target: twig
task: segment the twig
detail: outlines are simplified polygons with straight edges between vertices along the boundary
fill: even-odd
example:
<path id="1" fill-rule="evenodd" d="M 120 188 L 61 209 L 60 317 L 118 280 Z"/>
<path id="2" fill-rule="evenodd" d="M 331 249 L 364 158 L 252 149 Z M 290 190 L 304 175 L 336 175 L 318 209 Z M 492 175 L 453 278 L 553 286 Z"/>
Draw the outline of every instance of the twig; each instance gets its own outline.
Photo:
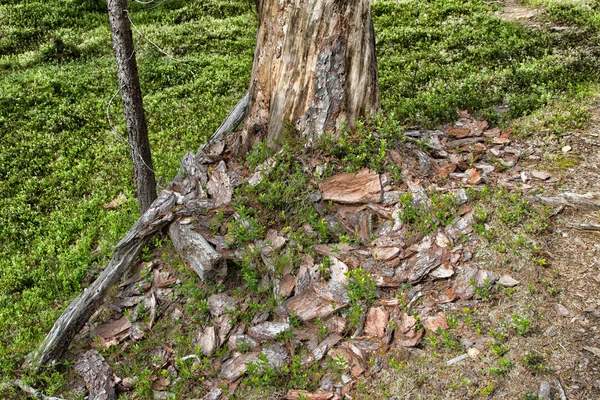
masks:
<path id="1" fill-rule="evenodd" d="M 552 218 L 556 216 L 563 211 L 566 207 L 565 205 L 561 205 L 554 211 L 550 214 L 549 218 Z"/>
<path id="2" fill-rule="evenodd" d="M 140 37 L 144 39 L 153 45 L 158 51 L 172 60 L 178 62 L 191 62 L 194 60 L 187 60 L 179 59 L 175 57 L 168 53 L 159 46 L 144 35 L 137 27 L 133 22 L 128 11 L 129 10 L 126 10 L 127 16 L 131 25 L 134 29 L 140 36 Z M 162 4 L 161 2 L 159 5 Z"/>
<path id="3" fill-rule="evenodd" d="M 538 202 L 542 202 L 554 205 L 562 205 L 575 207 L 596 208 L 600 208 L 600 193 L 595 193 L 589 192 L 585 194 L 569 193 L 563 193 L 557 196 L 552 197 L 536 196 L 531 197 L 531 200 Z"/>
<path id="4" fill-rule="evenodd" d="M 15 387 L 19 388 L 26 393 L 35 398 L 45 400 L 63 400 L 63 399 L 55 397 L 45 395 L 36 389 L 30 386 L 25 384 L 22 380 L 18 379 L 16 379 L 12 382 Z"/>
<path id="5" fill-rule="evenodd" d="M 200 364 L 201 360 L 197 355 L 193 354 L 190 355 L 186 356 L 185 356 L 180 359 L 182 361 L 186 361 L 190 359 L 193 359 Z"/>
<path id="6" fill-rule="evenodd" d="M 556 383 L 558 387 L 559 391 L 559 395 L 561 400 L 567 400 L 567 397 L 564 389 L 559 379 L 556 379 Z"/>
<path id="7" fill-rule="evenodd" d="M 588 223 L 580 223 L 568 222 L 566 223 L 567 227 L 579 230 L 598 231 L 600 231 L 600 224 Z"/>

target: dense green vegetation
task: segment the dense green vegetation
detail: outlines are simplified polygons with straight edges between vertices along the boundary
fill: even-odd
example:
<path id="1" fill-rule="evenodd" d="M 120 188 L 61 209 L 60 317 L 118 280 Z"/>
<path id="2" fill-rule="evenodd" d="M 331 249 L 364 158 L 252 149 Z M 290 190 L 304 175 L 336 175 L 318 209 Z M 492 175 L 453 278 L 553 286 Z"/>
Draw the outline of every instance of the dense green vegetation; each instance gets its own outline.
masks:
<path id="1" fill-rule="evenodd" d="M 132 177 L 119 98 L 115 96 L 117 82 L 104 1 L 94 0 L 0 1 L 0 224 L 0 374 L 5 375 L 16 372 L 25 355 L 39 342 L 69 300 L 98 273 L 119 238 L 137 217 Z M 481 0 L 392 1 L 378 0 L 373 4 L 383 104 L 391 120 L 403 125 L 433 125 L 454 120 L 458 109 L 468 109 L 500 122 L 529 113 L 551 102 L 556 97 L 585 91 L 585 86 L 597 81 L 598 61 L 585 42 L 572 47 L 559 36 L 527 30 L 516 23 L 504 22 L 492 14 L 494 7 Z M 257 15 L 244 0 L 169 0 L 147 4 L 131 3 L 130 13 L 138 46 L 138 60 L 158 180 L 165 183 L 175 174 L 182 154 L 197 148 L 216 127 L 246 89 L 252 60 Z M 103 206 L 122 192 L 128 200 L 115 211 Z M 350 162 L 361 157 L 348 151 L 338 156 Z M 509 111 L 501 114 L 496 106 L 507 106 Z M 107 108 L 115 129 L 106 121 Z"/>
<path id="2" fill-rule="evenodd" d="M 83 0 L 5 2 L 0 7 L 0 55 L 0 211 L 0 370 L 3 375 L 12 372 L 51 326 L 65 304 L 98 272 L 115 244 L 136 218 L 136 206 L 125 130 L 119 96 L 111 103 L 110 112 L 115 131 L 110 129 L 106 116 L 107 106 L 118 88 L 105 3 Z M 244 1 L 201 2 L 169 1 L 156 8 L 132 3 L 131 16 L 137 29 L 173 57 L 167 56 L 137 34 L 139 69 L 159 182 L 168 182 L 175 173 L 182 154 L 198 147 L 217 126 L 245 90 L 252 59 L 255 16 Z M 119 210 L 110 210 L 102 206 L 123 192 L 128 200 Z M 57 43 L 64 43 L 64 51 L 59 53 Z"/>

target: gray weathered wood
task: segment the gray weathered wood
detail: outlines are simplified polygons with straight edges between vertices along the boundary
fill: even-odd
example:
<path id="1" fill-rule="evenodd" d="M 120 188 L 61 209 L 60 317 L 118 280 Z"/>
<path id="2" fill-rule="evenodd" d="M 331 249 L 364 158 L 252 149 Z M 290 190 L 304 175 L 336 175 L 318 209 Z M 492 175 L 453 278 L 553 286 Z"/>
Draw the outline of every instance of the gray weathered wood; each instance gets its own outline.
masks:
<path id="1" fill-rule="evenodd" d="M 45 400 L 63 400 L 63 399 L 51 396 L 47 396 L 42 393 L 36 389 L 26 384 L 20 379 L 15 379 L 12 383 L 12 385 L 20 389 L 29 395 L 34 398 Z M 0 389 L 2 389 L 2 386 L 0 386 Z"/>
<path id="2" fill-rule="evenodd" d="M 244 119 L 247 113 L 249 98 L 249 93 L 247 92 L 237 104 L 217 130 L 211 137 L 208 142 L 204 144 L 196 155 L 196 158 L 203 162 L 204 162 L 203 158 L 220 156 L 227 144 L 226 141 L 226 134 L 233 131 Z M 206 161 L 213 161 L 212 159 Z"/>
<path id="3" fill-rule="evenodd" d="M 588 223 L 579 223 L 567 222 L 567 227 L 579 230 L 600 231 L 600 224 Z"/>
<path id="4" fill-rule="evenodd" d="M 566 192 L 554 197 L 535 196 L 531 199 L 538 202 L 542 202 L 554 205 L 565 205 L 574 207 L 591 208 L 600 208 L 600 193 L 594 193 L 590 192 L 585 194 L 570 193 Z"/>
<path id="5" fill-rule="evenodd" d="M 25 365 L 37 370 L 41 367 L 59 359 L 68 347 L 74 337 L 103 302 L 105 296 L 112 285 L 117 282 L 135 261 L 143 248 L 147 244 L 151 237 L 173 219 L 173 209 L 176 204 L 175 195 L 170 191 L 164 191 L 138 220 L 122 240 L 118 243 L 110 261 L 98 278 L 75 299 L 61 315 L 37 350 L 29 355 Z"/>
<path id="6" fill-rule="evenodd" d="M 175 187 L 185 193 L 185 187 L 181 188 L 185 179 L 179 174 L 167 185 L 170 189 L 164 190 L 117 245 L 109 263 L 97 279 L 76 298 L 69 305 L 58 319 L 38 349 L 29 354 L 24 365 L 37 371 L 42 367 L 58 360 L 68 348 L 72 340 L 98 308 L 103 304 L 105 297 L 111 286 L 121 279 L 124 274 L 135 262 L 143 248 L 155 234 L 163 229 L 175 219 L 193 215 L 200 211 L 215 207 L 211 200 L 187 199 L 171 188 Z M 214 144 L 216 140 L 225 140 L 225 135 L 235 128 L 243 118 L 246 112 L 247 100 L 247 94 L 238 104 L 218 130 L 208 144 Z M 182 162 L 182 166 L 190 168 L 204 158 L 204 149 L 209 150 L 208 146 L 203 146 L 197 156 L 187 154 Z M 189 178 L 189 185 L 194 181 Z M 197 176 L 192 178 L 202 180 Z"/>
<path id="7" fill-rule="evenodd" d="M 223 256 L 217 252 L 215 250 L 200 233 L 196 232 L 192 229 L 192 225 L 188 224 L 183 225 L 178 221 L 174 221 L 169 227 L 169 236 L 177 252 L 189 263 L 191 268 L 196 272 L 201 279 L 206 280 L 212 279 L 219 276 L 224 276 L 226 272 L 226 265 Z"/>

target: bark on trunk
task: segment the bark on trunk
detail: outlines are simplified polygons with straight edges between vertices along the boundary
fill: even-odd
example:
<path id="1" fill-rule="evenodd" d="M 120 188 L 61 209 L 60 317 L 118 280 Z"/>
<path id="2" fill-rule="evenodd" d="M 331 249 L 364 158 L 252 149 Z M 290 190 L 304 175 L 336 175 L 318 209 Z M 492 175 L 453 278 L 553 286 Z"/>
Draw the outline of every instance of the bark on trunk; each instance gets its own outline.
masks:
<path id="1" fill-rule="evenodd" d="M 120 83 L 122 102 L 125 115 L 131 156 L 133 163 L 137 194 L 141 215 L 148 209 L 157 196 L 155 179 L 152 162 L 148 131 L 143 106 L 131 29 L 127 8 L 127 0 L 108 0 L 108 10 L 118 74 Z"/>
<path id="2" fill-rule="evenodd" d="M 260 21 L 249 92 L 249 107 L 244 129 L 234 148 L 235 153 L 241 154 L 248 150 L 254 142 L 265 140 L 275 149 L 284 131 L 288 119 L 296 131 L 311 140 L 324 132 L 337 130 L 345 120 L 351 128 L 355 119 L 378 111 L 380 106 L 374 32 L 371 17 L 370 0 L 257 0 Z"/>

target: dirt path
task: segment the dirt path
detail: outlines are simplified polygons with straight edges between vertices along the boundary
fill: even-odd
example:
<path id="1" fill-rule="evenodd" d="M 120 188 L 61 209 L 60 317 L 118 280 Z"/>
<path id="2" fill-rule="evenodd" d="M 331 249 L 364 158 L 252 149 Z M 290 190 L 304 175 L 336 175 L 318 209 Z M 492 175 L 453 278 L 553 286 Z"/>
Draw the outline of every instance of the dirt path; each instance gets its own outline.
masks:
<path id="1" fill-rule="evenodd" d="M 522 6 L 519 1 L 515 0 L 507 0 L 502 3 L 504 4 L 502 10 L 498 14 L 502 20 L 509 21 L 518 21 L 522 23 L 527 26 L 534 27 L 540 27 L 541 25 L 537 19 L 541 13 L 540 10 L 530 8 Z"/>

